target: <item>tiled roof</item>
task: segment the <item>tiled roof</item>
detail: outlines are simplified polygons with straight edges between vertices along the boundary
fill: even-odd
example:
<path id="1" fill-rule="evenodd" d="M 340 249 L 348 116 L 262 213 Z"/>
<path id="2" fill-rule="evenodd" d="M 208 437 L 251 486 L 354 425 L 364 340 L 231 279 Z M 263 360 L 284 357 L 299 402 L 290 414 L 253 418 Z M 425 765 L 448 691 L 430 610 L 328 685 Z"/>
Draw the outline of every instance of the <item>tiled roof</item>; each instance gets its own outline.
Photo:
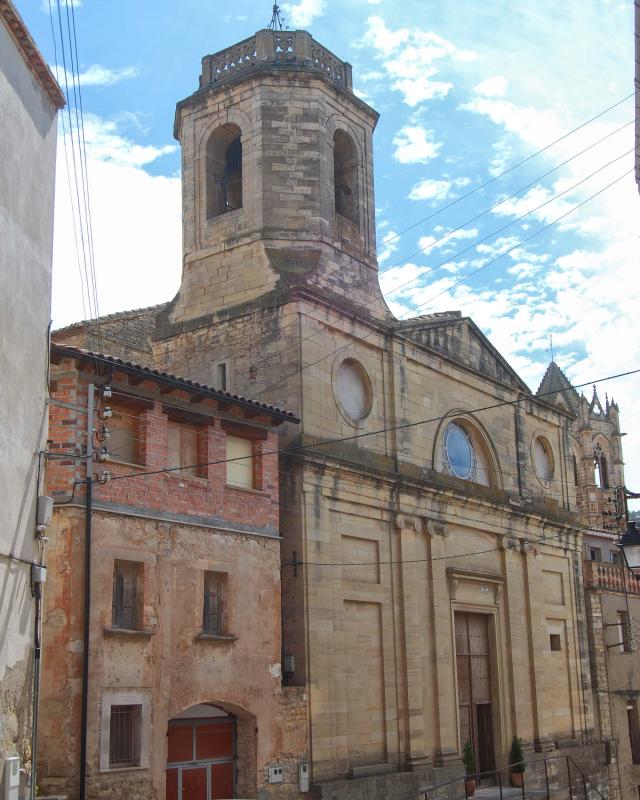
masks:
<path id="1" fill-rule="evenodd" d="M 226 401 L 243 407 L 261 411 L 284 421 L 299 422 L 299 418 L 291 412 L 238 395 L 206 386 L 206 385 L 148 367 L 133 363 L 113 356 L 96 353 L 83 349 L 64 345 L 52 344 L 51 348 L 52 354 L 56 354 L 62 357 L 95 359 L 114 366 L 125 371 L 143 374 L 153 380 L 166 384 L 176 384 L 175 388 L 209 396 L 215 399 Z"/>
<path id="2" fill-rule="evenodd" d="M 53 335 L 73 330 L 79 327 L 86 327 L 98 324 L 127 319 L 138 316 L 145 316 L 151 313 L 160 311 L 166 307 L 167 302 L 146 307 L 117 312 L 101 316 L 95 319 L 90 319 L 78 321 L 53 331 Z"/>
<path id="3" fill-rule="evenodd" d="M 55 108 L 60 109 L 64 107 L 66 103 L 65 96 L 32 38 L 26 26 L 11 0 L 0 0 L 0 18 L 4 20 L 24 58 L 25 62 L 44 90 Z"/>

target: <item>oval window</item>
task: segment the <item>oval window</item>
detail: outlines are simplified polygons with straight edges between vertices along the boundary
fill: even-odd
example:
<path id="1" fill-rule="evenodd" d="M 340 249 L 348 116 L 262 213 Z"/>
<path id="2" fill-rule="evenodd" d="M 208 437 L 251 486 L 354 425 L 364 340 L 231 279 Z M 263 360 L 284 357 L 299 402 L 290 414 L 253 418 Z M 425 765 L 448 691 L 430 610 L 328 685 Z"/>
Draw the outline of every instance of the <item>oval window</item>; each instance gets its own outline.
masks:
<path id="1" fill-rule="evenodd" d="M 471 438 L 461 426 L 455 423 L 449 423 L 445 429 L 443 445 L 445 463 L 451 473 L 460 479 L 473 480 L 475 474 L 476 456 Z"/>
<path id="2" fill-rule="evenodd" d="M 554 469 L 552 450 L 546 439 L 542 437 L 537 437 L 534 442 L 533 447 L 533 459 L 535 471 L 538 478 L 544 482 L 550 482 L 553 476 L 553 467 Z"/>
<path id="3" fill-rule="evenodd" d="M 365 369 L 356 359 L 347 358 L 339 365 L 336 376 L 336 391 L 338 400 L 349 420 L 358 423 L 365 419 L 370 413 L 372 406 L 372 396 L 371 383 Z"/>

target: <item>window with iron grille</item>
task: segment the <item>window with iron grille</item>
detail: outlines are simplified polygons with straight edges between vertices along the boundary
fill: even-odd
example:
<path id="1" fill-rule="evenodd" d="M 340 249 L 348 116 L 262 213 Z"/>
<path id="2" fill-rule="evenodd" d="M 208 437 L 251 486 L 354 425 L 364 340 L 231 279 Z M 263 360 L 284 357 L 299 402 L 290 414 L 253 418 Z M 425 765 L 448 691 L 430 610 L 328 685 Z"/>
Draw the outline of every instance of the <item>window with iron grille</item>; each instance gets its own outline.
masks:
<path id="1" fill-rule="evenodd" d="M 140 616 L 138 612 L 138 602 L 140 598 L 139 585 L 141 581 L 141 571 L 142 565 L 138 562 L 133 562 L 116 560 L 114 564 L 113 596 L 112 605 L 112 627 L 134 630 L 140 627 Z"/>
<path id="2" fill-rule="evenodd" d="M 226 631 L 225 619 L 226 613 L 226 601 L 227 575 L 223 573 L 206 571 L 204 575 L 204 597 L 203 620 L 203 633 L 215 635 L 224 635 Z"/>
<path id="3" fill-rule="evenodd" d="M 109 751 L 109 768 L 140 766 L 141 705 L 111 705 Z"/>
<path id="4" fill-rule="evenodd" d="M 633 636 L 630 623 L 630 618 L 628 612 L 624 611 L 618 611 L 617 614 L 618 622 L 617 627 L 620 646 L 620 652 L 629 653 L 633 651 Z"/>

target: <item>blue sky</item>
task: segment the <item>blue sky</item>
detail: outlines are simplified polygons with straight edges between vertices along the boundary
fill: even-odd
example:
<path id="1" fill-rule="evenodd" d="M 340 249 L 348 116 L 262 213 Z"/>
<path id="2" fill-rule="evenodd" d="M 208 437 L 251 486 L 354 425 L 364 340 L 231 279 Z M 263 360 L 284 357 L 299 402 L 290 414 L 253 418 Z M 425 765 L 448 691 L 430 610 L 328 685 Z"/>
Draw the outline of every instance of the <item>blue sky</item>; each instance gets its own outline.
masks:
<path id="1" fill-rule="evenodd" d="M 456 308 L 471 316 L 535 391 L 550 357 L 548 336 L 552 334 L 557 362 L 576 383 L 640 367 L 640 340 L 638 336 L 640 225 L 640 199 L 631 174 L 633 138 L 633 104 L 631 98 L 517 169 L 451 207 L 445 207 L 633 92 L 633 4 L 631 0 L 539 0 L 516 4 L 502 0 L 443 2 L 404 0 L 305 0 L 281 5 L 291 27 L 306 28 L 323 44 L 353 65 L 355 91 L 382 114 L 374 138 L 375 180 L 381 282 L 391 308 L 401 317 Z M 201 57 L 245 38 L 269 22 L 272 3 L 147 0 L 74 0 L 85 116 L 100 314 L 169 300 L 178 288 L 181 260 L 179 153 L 172 131 L 175 103 L 196 89 Z M 60 139 L 54 271 L 54 323 L 59 326 L 84 316 L 69 206 L 64 149 Z M 624 439 L 628 485 L 640 492 L 640 436 L 632 428 L 640 413 L 640 379 L 636 376 L 599 385 L 600 396 L 615 396 L 630 434 Z M 48 61 L 56 64 L 47 0 L 14 0 Z M 549 229 L 519 247 L 520 242 L 551 222 Z M 584 200 L 582 208 L 554 221 Z"/>

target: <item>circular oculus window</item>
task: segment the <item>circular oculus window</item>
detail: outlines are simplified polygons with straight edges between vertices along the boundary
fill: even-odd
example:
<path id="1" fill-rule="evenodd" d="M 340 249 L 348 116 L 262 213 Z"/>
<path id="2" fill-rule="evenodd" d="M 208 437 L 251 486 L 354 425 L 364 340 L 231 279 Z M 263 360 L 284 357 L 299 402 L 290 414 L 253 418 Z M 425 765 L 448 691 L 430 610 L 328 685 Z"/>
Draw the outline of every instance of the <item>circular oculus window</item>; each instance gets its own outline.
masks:
<path id="1" fill-rule="evenodd" d="M 448 424 L 444 432 L 443 445 L 443 452 L 445 464 L 451 474 L 461 479 L 468 480 L 473 480 L 476 472 L 476 455 L 471 437 L 467 433 L 459 424 L 453 422 Z"/>
<path id="2" fill-rule="evenodd" d="M 337 370 L 335 379 L 336 393 L 340 406 L 350 422 L 359 423 L 368 417 L 371 411 L 373 399 L 370 379 L 362 364 L 354 359 L 348 358 L 341 362 Z"/>
<path id="3" fill-rule="evenodd" d="M 549 483 L 553 477 L 554 467 L 553 454 L 550 445 L 544 437 L 539 436 L 534 440 L 533 447 L 533 462 L 535 471 L 538 479 L 544 483 Z"/>

